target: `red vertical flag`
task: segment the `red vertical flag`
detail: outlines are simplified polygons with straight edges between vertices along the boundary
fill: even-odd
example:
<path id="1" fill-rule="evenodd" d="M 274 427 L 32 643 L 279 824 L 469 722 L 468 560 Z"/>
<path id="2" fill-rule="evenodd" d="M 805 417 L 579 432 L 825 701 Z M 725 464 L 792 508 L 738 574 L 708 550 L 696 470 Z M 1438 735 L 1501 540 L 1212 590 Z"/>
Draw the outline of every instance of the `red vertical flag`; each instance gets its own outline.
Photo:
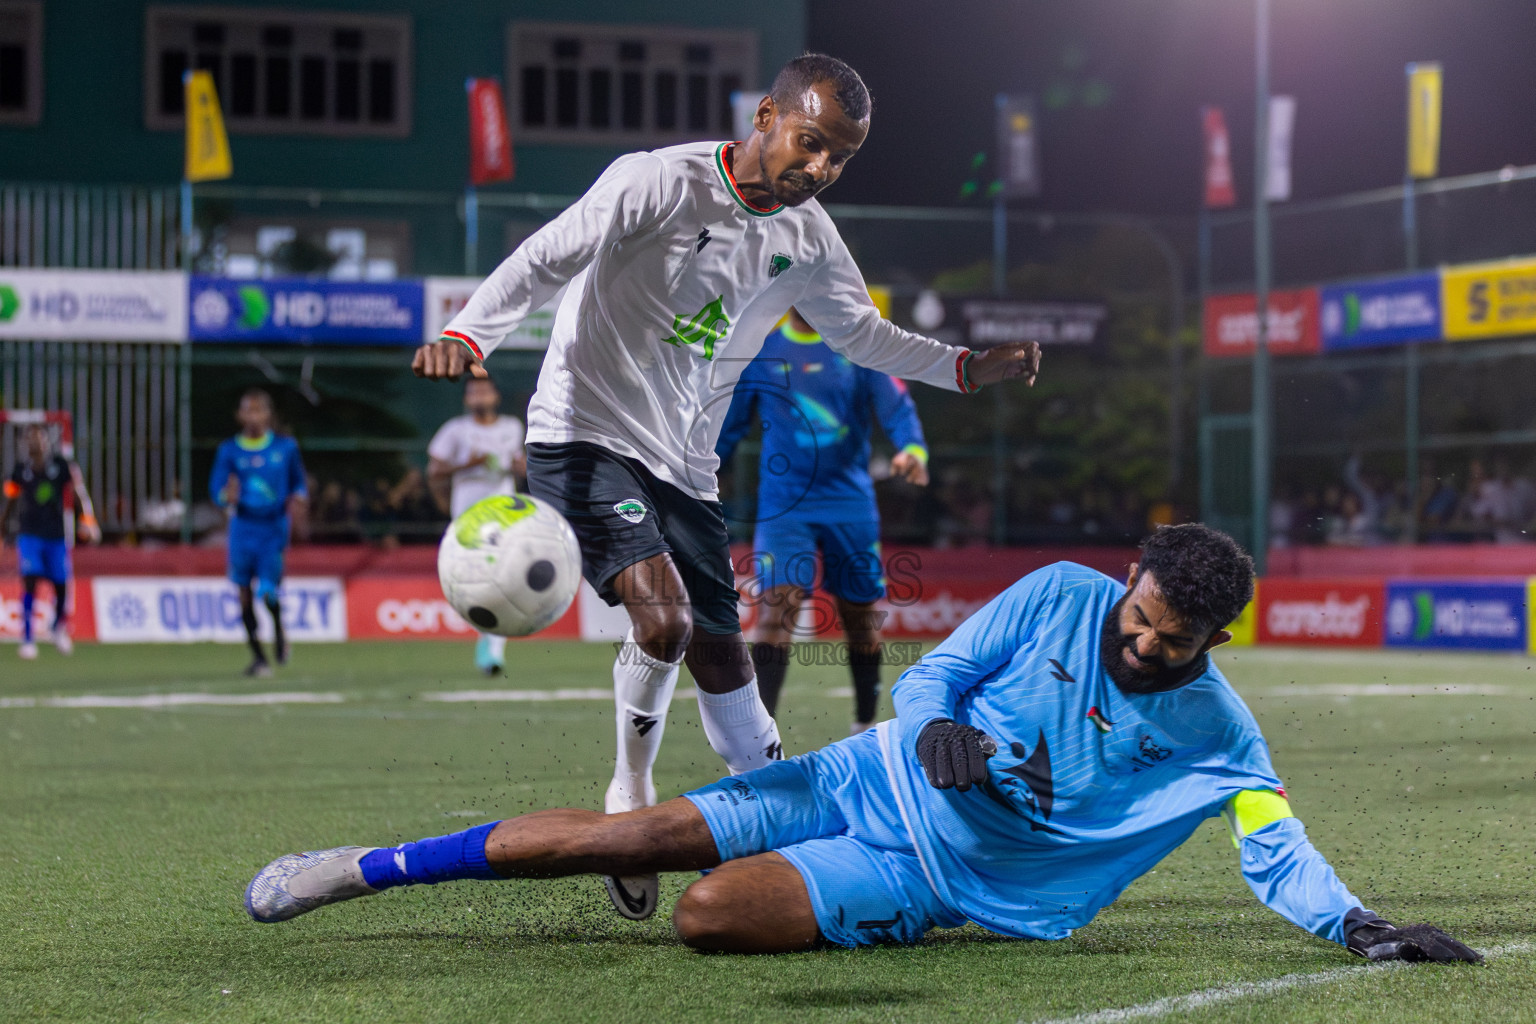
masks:
<path id="1" fill-rule="evenodd" d="M 465 81 L 469 104 L 471 157 L 470 182 L 477 186 L 499 181 L 510 181 L 514 176 L 514 167 L 510 141 L 499 82 L 493 78 L 470 78 Z"/>
<path id="2" fill-rule="evenodd" d="M 1207 208 L 1223 208 L 1235 205 L 1236 201 L 1230 158 L 1230 146 L 1228 133 L 1221 108 L 1213 106 L 1203 107 L 1205 185 L 1204 204 Z"/>

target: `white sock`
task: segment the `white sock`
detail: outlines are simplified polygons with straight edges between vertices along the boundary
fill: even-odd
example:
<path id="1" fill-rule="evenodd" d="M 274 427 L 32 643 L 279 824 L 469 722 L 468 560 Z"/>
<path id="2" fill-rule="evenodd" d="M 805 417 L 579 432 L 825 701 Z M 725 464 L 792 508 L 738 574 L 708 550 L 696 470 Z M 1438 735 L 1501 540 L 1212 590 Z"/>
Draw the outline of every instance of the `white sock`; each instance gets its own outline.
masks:
<path id="1" fill-rule="evenodd" d="M 657 799 L 651 772 L 663 737 L 666 716 L 678 679 L 680 664 L 663 662 L 648 655 L 634 639 L 632 630 L 626 635 L 613 671 L 616 714 L 617 753 L 614 778 L 605 801 L 605 811 L 613 813 L 654 805 Z"/>
<path id="2" fill-rule="evenodd" d="M 712 694 L 698 688 L 698 703 L 705 733 L 713 749 L 724 759 L 729 770 L 733 775 L 759 768 L 782 758 L 782 748 L 776 723 L 760 700 L 755 675 L 745 686 L 725 694 Z"/>
<path id="3" fill-rule="evenodd" d="M 489 655 L 495 662 L 500 663 L 504 661 L 504 653 L 507 641 L 506 637 L 494 634 L 481 634 L 486 638 Z"/>

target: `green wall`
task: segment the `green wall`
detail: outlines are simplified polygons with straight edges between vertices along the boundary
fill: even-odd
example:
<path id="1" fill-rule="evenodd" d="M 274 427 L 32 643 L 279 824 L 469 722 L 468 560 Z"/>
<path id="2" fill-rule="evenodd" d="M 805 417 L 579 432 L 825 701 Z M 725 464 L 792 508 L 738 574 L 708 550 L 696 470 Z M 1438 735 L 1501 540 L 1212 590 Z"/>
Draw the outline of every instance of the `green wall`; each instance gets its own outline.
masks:
<path id="1" fill-rule="evenodd" d="M 413 129 L 408 139 L 345 139 L 298 136 L 234 135 L 231 140 L 236 172 L 231 184 L 369 188 L 460 189 L 467 175 L 467 115 L 463 83 L 466 76 L 504 76 L 506 26 L 512 20 L 684 25 L 692 27 L 756 29 L 761 44 L 760 75 L 765 78 L 805 46 L 805 0 L 788 0 L 770 5 L 724 4 L 707 0 L 543 2 L 475 0 L 405 0 L 384 4 L 355 0 L 268 0 L 261 2 L 228 1 L 218 5 L 412 15 L 414 40 Z M 148 131 L 143 125 L 144 4 L 114 0 L 50 0 L 44 6 L 44 106 L 41 124 L 27 127 L 0 126 L 0 181 L 119 183 L 174 183 L 180 176 L 183 143 L 179 132 Z M 581 192 L 622 147 L 518 145 L 516 191 L 556 193 Z"/>

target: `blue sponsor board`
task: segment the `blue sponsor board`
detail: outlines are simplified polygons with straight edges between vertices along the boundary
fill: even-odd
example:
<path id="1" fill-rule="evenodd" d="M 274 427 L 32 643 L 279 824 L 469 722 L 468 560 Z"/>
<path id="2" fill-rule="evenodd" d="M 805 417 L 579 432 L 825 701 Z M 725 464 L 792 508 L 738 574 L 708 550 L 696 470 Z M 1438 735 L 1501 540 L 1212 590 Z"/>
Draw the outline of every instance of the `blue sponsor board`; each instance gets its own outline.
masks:
<path id="1" fill-rule="evenodd" d="M 420 345 L 423 316 L 423 287 L 420 279 L 385 282 L 349 282 L 295 278 L 291 279 L 246 280 L 193 276 L 190 284 L 189 334 L 192 341 L 307 343 L 377 345 Z"/>
<path id="2" fill-rule="evenodd" d="M 1471 582 L 1459 583 L 1399 581 L 1388 584 L 1386 623 L 1386 644 L 1392 646 L 1525 651 L 1527 646 L 1526 582 Z"/>
<path id="3" fill-rule="evenodd" d="M 1322 288 L 1320 309 L 1323 350 L 1332 351 L 1440 340 L 1442 336 L 1439 274 L 1425 273 L 1406 277 L 1330 286 Z"/>

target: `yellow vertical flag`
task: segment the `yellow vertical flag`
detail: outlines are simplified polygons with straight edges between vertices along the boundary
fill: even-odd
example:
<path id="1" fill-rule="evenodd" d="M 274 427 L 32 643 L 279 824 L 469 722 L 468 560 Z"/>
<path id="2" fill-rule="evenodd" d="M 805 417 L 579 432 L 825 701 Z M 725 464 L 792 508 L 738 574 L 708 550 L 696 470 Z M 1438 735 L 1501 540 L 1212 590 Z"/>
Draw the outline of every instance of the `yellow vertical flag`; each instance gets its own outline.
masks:
<path id="1" fill-rule="evenodd" d="M 232 160 L 213 78 L 207 70 L 197 70 L 184 73 L 185 119 L 185 178 L 189 183 L 229 178 L 232 174 Z"/>
<path id="2" fill-rule="evenodd" d="M 1410 63 L 1407 67 L 1408 89 L 1408 150 L 1407 154 L 1408 174 L 1411 178 L 1432 178 L 1437 175 L 1441 120 L 1442 76 L 1441 65 L 1436 62 Z"/>

